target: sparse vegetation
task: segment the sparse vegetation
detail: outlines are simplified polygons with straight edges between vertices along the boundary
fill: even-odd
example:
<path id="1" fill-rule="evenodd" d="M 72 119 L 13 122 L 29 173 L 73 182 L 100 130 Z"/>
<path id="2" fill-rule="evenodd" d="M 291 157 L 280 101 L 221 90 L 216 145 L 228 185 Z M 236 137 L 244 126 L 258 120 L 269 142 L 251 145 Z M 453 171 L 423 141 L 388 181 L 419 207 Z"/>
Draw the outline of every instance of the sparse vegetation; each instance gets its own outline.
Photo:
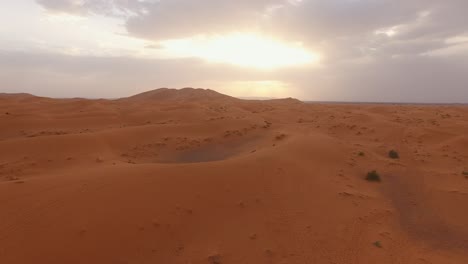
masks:
<path id="1" fill-rule="evenodd" d="M 463 175 L 468 176 L 468 171 L 463 171 L 462 173 Z"/>
<path id="2" fill-rule="evenodd" d="M 376 241 L 372 244 L 375 244 L 373 245 L 379 248 L 382 248 L 382 245 L 380 241 Z"/>
<path id="3" fill-rule="evenodd" d="M 281 140 L 285 139 L 287 135 L 285 134 L 280 134 L 276 136 L 275 139 L 279 141 L 280 140 Z"/>
<path id="4" fill-rule="evenodd" d="M 368 181 L 375 182 L 380 182 L 381 180 L 380 176 L 376 170 L 369 172 L 366 177 L 365 179 Z"/>
<path id="5" fill-rule="evenodd" d="M 208 260 L 210 264 L 221 264 L 221 255 L 217 254 L 218 255 L 213 255 L 208 257 Z"/>
<path id="6" fill-rule="evenodd" d="M 358 155 L 362 157 L 365 156 L 365 153 L 361 151 L 361 152 L 358 153 Z"/>
<path id="7" fill-rule="evenodd" d="M 393 159 L 399 159 L 399 153 L 396 151 L 395 150 L 391 150 L 390 152 L 389 150 L 389 157 Z"/>

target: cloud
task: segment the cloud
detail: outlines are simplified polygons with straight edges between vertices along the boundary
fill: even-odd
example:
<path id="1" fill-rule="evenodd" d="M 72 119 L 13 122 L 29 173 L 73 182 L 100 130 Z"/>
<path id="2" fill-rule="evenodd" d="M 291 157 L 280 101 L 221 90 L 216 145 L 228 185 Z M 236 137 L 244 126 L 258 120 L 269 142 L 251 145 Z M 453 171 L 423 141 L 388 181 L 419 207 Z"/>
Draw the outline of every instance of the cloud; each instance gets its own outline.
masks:
<path id="1" fill-rule="evenodd" d="M 464 0 L 407 0 L 403 1 L 387 0 L 241 0 L 237 1 L 223 0 L 212 1 L 204 0 L 199 1 L 189 0 L 148 0 L 144 1 L 110 0 L 37 0 L 45 9 L 61 12 L 108 15 L 129 14 L 122 18 L 128 33 L 135 37 L 157 41 L 178 38 L 184 38 L 197 35 L 226 34 L 233 32 L 260 32 L 291 41 L 299 41 L 314 47 L 320 46 L 327 53 L 342 53 L 346 56 L 363 56 L 376 49 L 393 53 L 388 56 L 399 54 L 395 47 L 401 48 L 404 53 L 412 51 L 418 54 L 428 52 L 427 48 L 440 49 L 447 45 L 444 40 L 468 31 L 464 10 L 468 10 L 468 2 Z M 391 34 L 375 34 L 378 32 L 391 32 Z M 414 44 L 425 42 L 431 43 L 428 45 Z M 406 41 L 411 48 L 403 47 Z"/>
<path id="2" fill-rule="evenodd" d="M 146 6 L 145 14 L 141 16 L 135 16 L 129 19 L 126 24 L 129 33 L 143 38 L 148 38 L 157 40 L 175 38 L 181 38 L 201 34 L 216 34 L 235 31 L 246 31 L 255 30 L 259 25 L 262 19 L 263 15 L 267 12 L 269 7 L 279 4 L 283 4 L 285 0 L 242 0 L 234 1 L 228 0 L 206 1 L 180 0 L 163 0 Z"/>
<path id="3" fill-rule="evenodd" d="M 249 29 L 265 15 L 272 6 L 285 4 L 288 0 L 246 0 L 232 1 L 228 0 L 206 1 L 180 0 L 141 0 L 137 1 L 121 0 L 36 0 L 36 2 L 48 10 L 56 12 L 61 12 L 84 15 L 95 14 L 114 16 L 122 16 L 126 18 L 126 26 L 129 33 L 143 38 L 160 39 L 166 39 L 198 34 L 206 34 L 243 29 Z"/>
<path id="4" fill-rule="evenodd" d="M 358 1 L 348 0 L 242 0 L 238 1 L 222 0 L 213 1 L 175 0 L 143 1 L 108 0 L 36 0 L 39 4 L 49 10 L 57 12 L 65 12 L 84 15 L 94 14 L 107 15 L 132 14 L 122 18 L 129 34 L 137 37 L 156 41 L 200 35 L 223 34 L 232 32 L 253 31 L 272 33 L 277 37 L 313 43 L 319 41 L 329 41 L 368 33 L 380 28 L 397 25 L 408 21 L 416 16 L 419 11 L 423 10 L 424 1 L 410 0 L 402 4 L 389 0 L 362 0 Z"/>
<path id="5" fill-rule="evenodd" d="M 144 11 L 149 2 L 143 1 L 119 0 L 36 0 L 37 3 L 52 12 L 69 13 L 79 15 L 83 15 L 96 14 L 114 16 L 137 15 Z"/>

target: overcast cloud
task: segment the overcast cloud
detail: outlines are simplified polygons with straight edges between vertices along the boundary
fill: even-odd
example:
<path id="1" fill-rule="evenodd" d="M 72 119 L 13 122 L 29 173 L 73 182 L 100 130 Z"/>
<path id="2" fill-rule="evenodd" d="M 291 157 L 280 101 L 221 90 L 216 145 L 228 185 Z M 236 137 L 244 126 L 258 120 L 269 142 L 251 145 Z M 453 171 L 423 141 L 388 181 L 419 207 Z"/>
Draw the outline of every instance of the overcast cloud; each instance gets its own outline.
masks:
<path id="1" fill-rule="evenodd" d="M 14 27 L 25 27 L 17 21 L 0 25 L 0 91 L 13 92 L 28 92 L 48 96 L 119 97 L 159 87 L 203 86 L 238 96 L 256 96 L 255 92 L 234 88 L 223 84 L 234 83 L 271 81 L 285 84 L 281 95 L 273 87 L 271 96 L 298 97 L 303 100 L 429 102 L 468 102 L 468 20 L 466 15 L 468 1 L 464 0 L 219 0 L 136 0 L 21 0 L 22 4 L 15 5 L 0 3 L 0 15 L 10 8 L 15 12 L 33 10 L 39 15 L 26 23 L 35 23 L 43 17 L 62 17 L 68 13 L 70 18 L 86 20 L 87 28 L 103 28 L 103 33 L 128 39 L 132 46 L 119 47 L 119 40 L 109 37 L 104 44 L 93 37 L 97 44 L 78 44 L 72 37 L 60 45 L 49 35 L 40 35 L 35 38 L 13 35 Z M 286 43 L 302 43 L 303 47 L 321 54 L 320 67 L 305 66 L 280 68 L 267 71 L 242 68 L 231 65 L 207 63 L 201 59 L 169 57 L 159 54 L 162 42 L 174 39 L 228 34 L 232 32 L 251 32 L 271 36 Z M 107 52 L 85 52 L 82 50 L 102 50 Z"/>

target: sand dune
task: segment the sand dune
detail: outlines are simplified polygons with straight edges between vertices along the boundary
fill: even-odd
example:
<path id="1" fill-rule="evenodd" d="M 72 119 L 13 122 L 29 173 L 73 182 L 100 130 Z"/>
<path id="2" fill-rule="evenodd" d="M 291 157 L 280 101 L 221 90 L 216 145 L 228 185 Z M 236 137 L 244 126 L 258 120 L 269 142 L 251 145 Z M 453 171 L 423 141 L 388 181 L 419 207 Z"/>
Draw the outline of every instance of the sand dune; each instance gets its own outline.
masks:
<path id="1" fill-rule="evenodd" d="M 259 101 L 240 100 L 209 90 L 187 88 L 182 90 L 160 89 L 118 100 L 54 99 L 22 94 L 0 94 L 0 263 L 17 264 L 132 263 L 196 264 L 257 263 L 468 263 L 468 174 L 468 134 L 468 106 L 341 104 L 307 104 L 294 99 Z M 366 174 L 374 169 L 380 174 L 381 182 L 365 181 Z M 390 159 L 389 150 L 398 151 L 399 159 Z"/>

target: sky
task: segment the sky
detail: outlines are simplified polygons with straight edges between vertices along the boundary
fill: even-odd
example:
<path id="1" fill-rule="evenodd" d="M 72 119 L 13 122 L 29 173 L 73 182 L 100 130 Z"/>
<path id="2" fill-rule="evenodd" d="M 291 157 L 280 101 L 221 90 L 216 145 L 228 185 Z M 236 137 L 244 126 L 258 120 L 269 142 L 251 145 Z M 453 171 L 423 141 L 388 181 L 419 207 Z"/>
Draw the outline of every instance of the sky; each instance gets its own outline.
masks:
<path id="1" fill-rule="evenodd" d="M 23 92 L 52 97 L 119 98 L 162 87 L 174 88 L 191 87 L 209 88 L 236 97 L 294 97 L 302 100 L 323 101 L 448 103 L 468 103 L 468 0 L 209 0 L 6 0 L 0 2 L 0 92 Z"/>

